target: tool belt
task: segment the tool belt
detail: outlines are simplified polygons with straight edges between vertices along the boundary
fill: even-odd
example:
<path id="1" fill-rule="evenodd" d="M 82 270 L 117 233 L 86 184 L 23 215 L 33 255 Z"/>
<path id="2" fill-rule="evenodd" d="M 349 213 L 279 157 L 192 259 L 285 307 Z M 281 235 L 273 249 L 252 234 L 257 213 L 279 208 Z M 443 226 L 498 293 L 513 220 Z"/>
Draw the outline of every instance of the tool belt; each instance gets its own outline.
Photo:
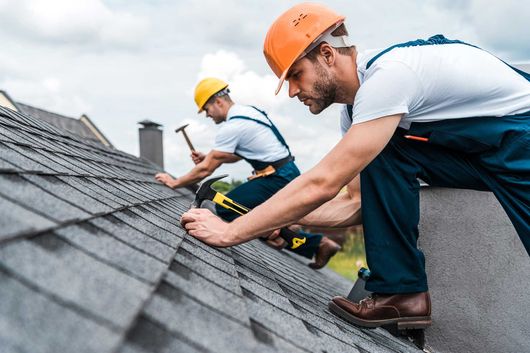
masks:
<path id="1" fill-rule="evenodd" d="M 252 180 L 257 178 L 264 177 L 274 174 L 277 170 L 289 162 L 293 161 L 294 157 L 290 155 L 288 156 L 275 162 L 271 162 L 268 166 L 263 169 L 253 171 L 251 176 L 247 177 L 247 180 Z"/>

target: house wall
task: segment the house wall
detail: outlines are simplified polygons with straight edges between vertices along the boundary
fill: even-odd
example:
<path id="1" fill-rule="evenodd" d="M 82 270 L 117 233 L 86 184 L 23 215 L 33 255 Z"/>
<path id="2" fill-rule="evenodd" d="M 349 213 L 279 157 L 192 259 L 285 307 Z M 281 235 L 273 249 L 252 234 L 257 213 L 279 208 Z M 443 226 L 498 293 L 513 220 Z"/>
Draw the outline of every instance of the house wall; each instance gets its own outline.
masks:
<path id="1" fill-rule="evenodd" d="M 477 352 L 499 353 L 514 352 L 530 352 L 530 259 L 507 216 L 492 194 L 484 192 L 426 187 L 421 190 L 421 204 L 420 245 L 426 255 L 426 264 L 433 307 L 433 326 L 426 331 L 427 344 L 439 353 L 452 352 L 456 353 Z"/>

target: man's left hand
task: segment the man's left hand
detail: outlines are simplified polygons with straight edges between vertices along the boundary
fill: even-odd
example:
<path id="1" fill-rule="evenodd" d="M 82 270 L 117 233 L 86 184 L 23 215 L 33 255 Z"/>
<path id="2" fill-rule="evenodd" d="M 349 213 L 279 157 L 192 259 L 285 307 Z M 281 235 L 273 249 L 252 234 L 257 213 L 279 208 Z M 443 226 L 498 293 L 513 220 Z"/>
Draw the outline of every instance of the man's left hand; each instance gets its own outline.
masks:
<path id="1" fill-rule="evenodd" d="M 173 188 L 175 179 L 172 178 L 169 174 L 165 173 L 159 173 L 155 175 L 155 179 L 160 182 L 171 188 Z"/>
<path id="2" fill-rule="evenodd" d="M 225 222 L 215 215 L 210 210 L 199 208 L 193 208 L 183 214 L 181 218 L 181 223 L 190 235 L 209 245 L 220 247 L 228 247 L 236 244 L 228 233 L 229 224 Z"/>

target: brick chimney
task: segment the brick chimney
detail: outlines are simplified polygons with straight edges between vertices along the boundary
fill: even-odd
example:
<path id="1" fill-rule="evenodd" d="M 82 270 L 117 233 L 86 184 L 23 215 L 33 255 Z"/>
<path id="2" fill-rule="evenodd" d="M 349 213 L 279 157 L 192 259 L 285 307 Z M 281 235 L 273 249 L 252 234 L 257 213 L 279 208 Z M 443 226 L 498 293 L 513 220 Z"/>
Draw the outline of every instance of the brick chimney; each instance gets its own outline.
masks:
<path id="1" fill-rule="evenodd" d="M 163 150 L 163 130 L 161 129 L 162 125 L 148 120 L 144 120 L 139 122 L 142 126 L 139 130 L 140 157 L 151 161 L 159 166 L 163 169 L 164 165 Z"/>

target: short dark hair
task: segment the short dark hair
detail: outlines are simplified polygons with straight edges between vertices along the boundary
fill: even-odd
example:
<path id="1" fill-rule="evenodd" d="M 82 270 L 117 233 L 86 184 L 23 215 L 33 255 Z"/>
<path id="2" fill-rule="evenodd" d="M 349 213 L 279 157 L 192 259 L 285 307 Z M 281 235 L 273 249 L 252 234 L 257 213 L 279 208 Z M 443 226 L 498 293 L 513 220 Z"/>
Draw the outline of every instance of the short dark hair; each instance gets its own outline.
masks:
<path id="1" fill-rule="evenodd" d="M 347 36 L 348 32 L 344 23 L 343 23 L 338 27 L 332 32 L 331 31 L 331 35 L 335 37 L 342 36 Z M 308 53 L 307 53 L 305 57 L 307 57 L 312 62 L 316 61 L 316 59 L 320 49 L 320 47 L 324 42 L 318 45 L 314 48 Z M 348 47 L 345 47 L 335 48 L 340 55 L 349 55 L 353 54 L 355 47 L 356 46 L 352 46 Z"/>
<path id="2" fill-rule="evenodd" d="M 233 102 L 229 94 L 227 92 L 226 94 L 220 95 L 214 95 L 208 99 L 208 101 L 203 105 L 205 106 L 208 104 L 213 104 L 216 99 L 218 98 L 224 100 L 229 103 L 231 103 Z"/>

